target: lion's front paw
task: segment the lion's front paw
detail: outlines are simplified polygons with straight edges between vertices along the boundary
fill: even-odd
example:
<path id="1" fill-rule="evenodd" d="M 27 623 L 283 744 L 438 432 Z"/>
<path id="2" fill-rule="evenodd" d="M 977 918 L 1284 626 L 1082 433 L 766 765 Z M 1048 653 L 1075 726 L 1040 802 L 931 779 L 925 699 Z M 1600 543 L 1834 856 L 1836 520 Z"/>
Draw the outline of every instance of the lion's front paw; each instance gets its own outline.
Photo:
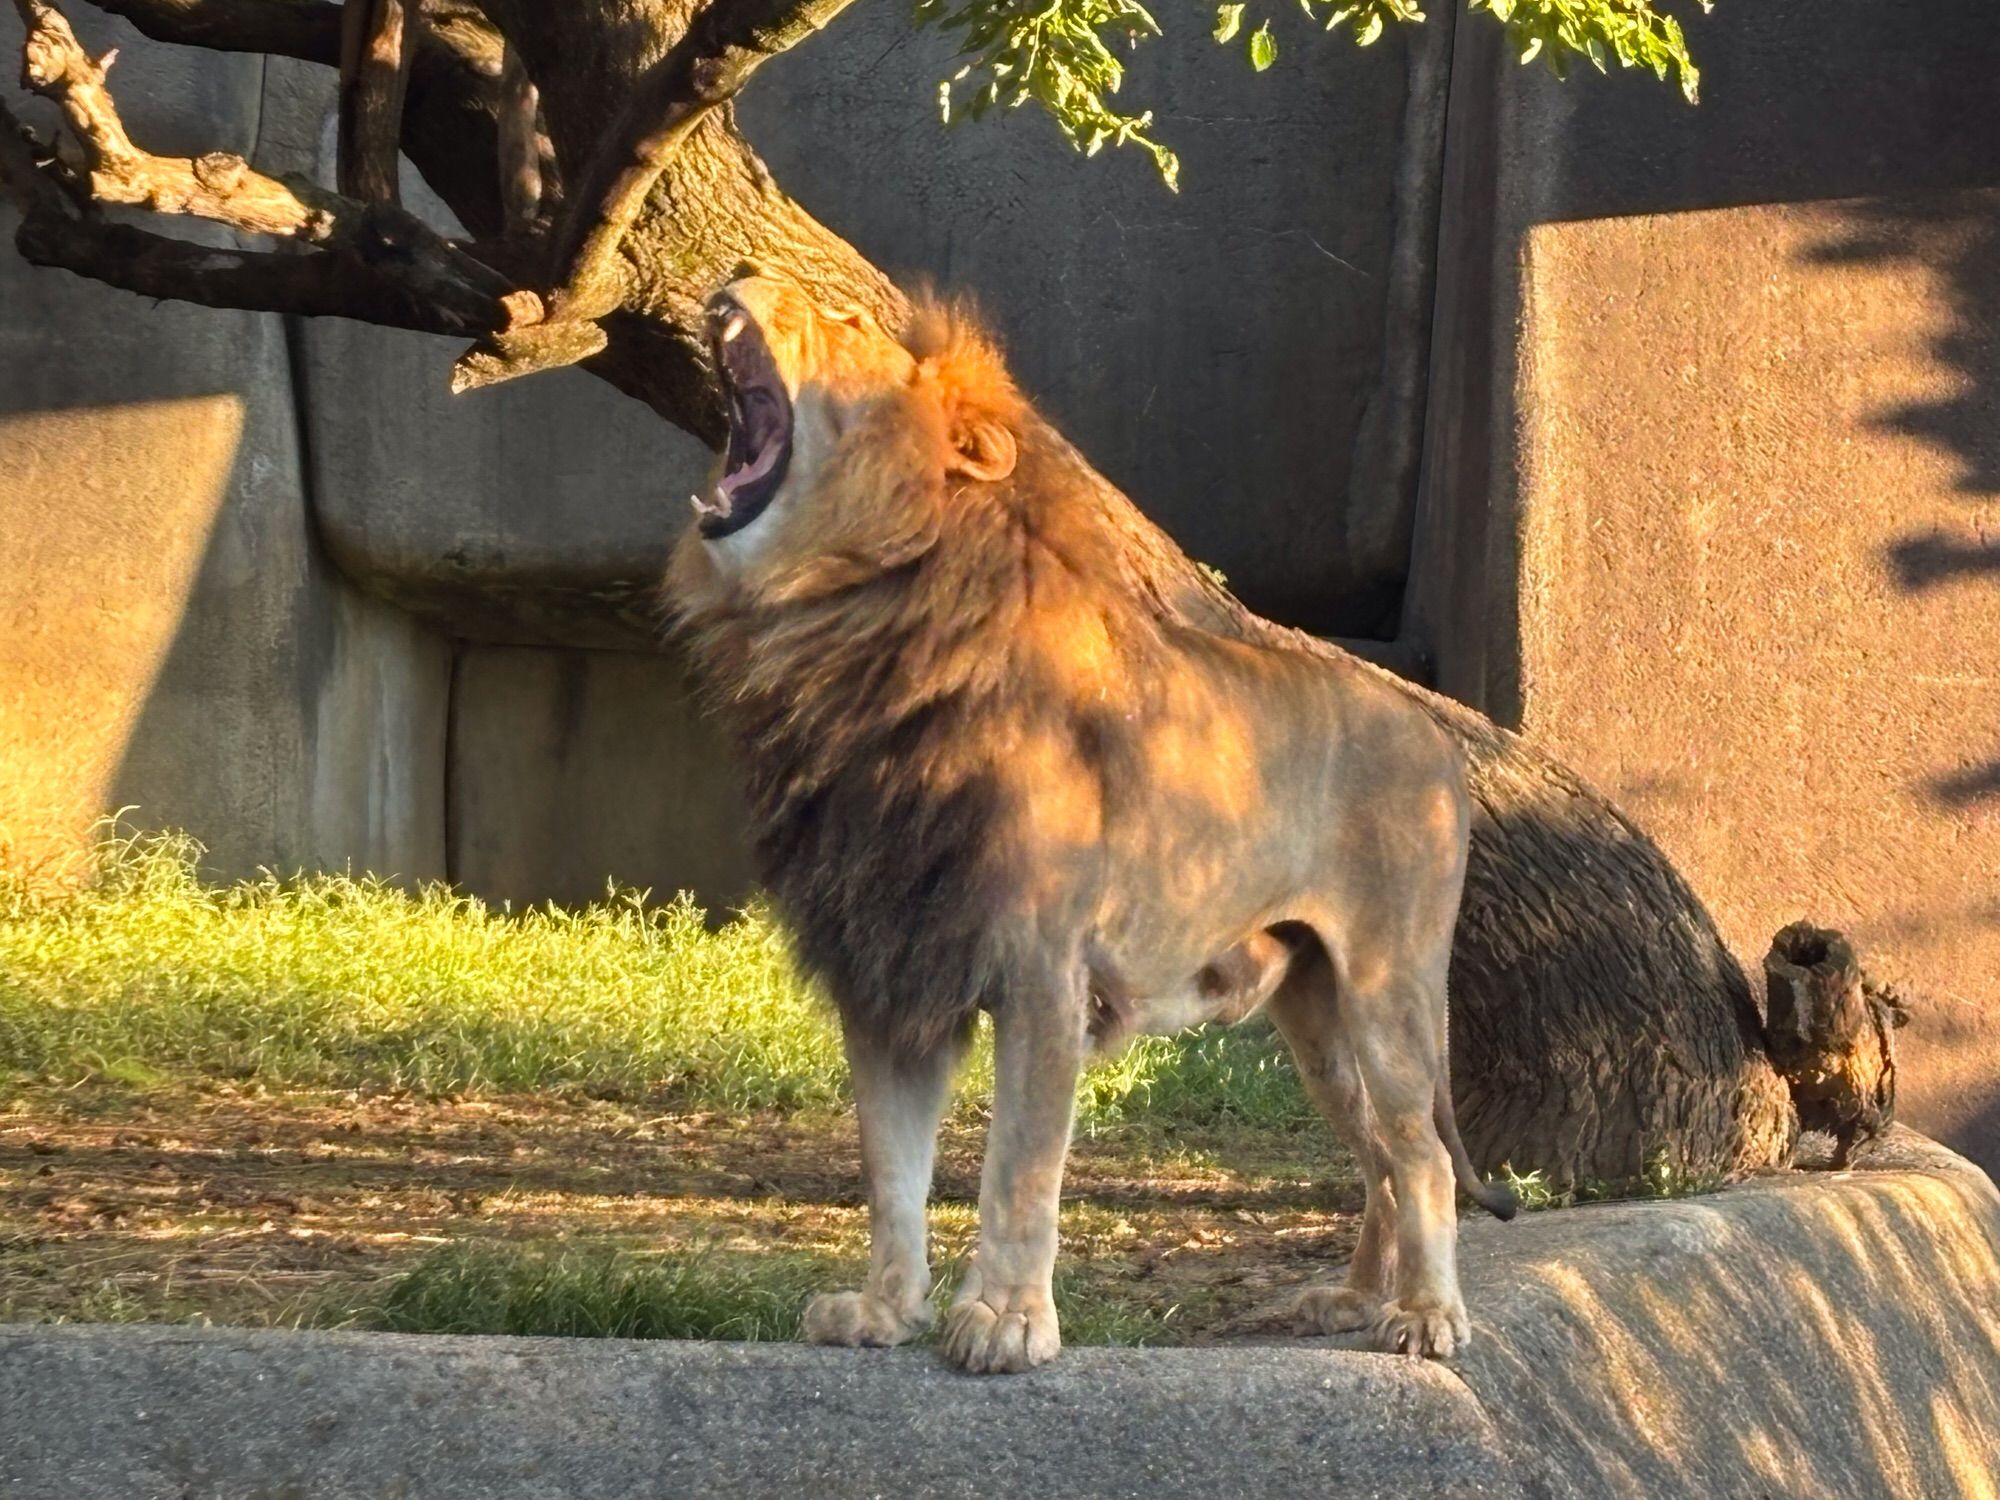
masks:
<path id="1" fill-rule="evenodd" d="M 1365 1293 L 1350 1287 L 1313 1287 L 1302 1293 L 1293 1306 L 1294 1327 L 1300 1335 L 1338 1334 L 1349 1332 L 1369 1326 L 1383 1309 L 1383 1298 L 1378 1294 Z"/>
<path id="2" fill-rule="evenodd" d="M 1412 1357 L 1450 1358 L 1470 1341 L 1470 1325 L 1462 1303 L 1455 1301 L 1451 1304 L 1390 1302 L 1381 1307 L 1370 1327 L 1370 1336 L 1376 1347 L 1386 1352 L 1407 1354 Z"/>
<path id="3" fill-rule="evenodd" d="M 905 1316 L 887 1302 L 862 1290 L 819 1294 L 807 1306 L 803 1320 L 803 1336 L 806 1342 L 823 1345 L 892 1347 L 911 1339 L 930 1323 L 930 1309 L 927 1303 Z"/>
<path id="4" fill-rule="evenodd" d="M 1037 1367 L 1055 1356 L 1061 1346 L 1057 1315 L 1045 1290 L 1034 1290 L 992 1298 L 984 1296 L 961 1297 L 946 1315 L 941 1344 L 945 1357 L 970 1373 L 1014 1373 Z"/>

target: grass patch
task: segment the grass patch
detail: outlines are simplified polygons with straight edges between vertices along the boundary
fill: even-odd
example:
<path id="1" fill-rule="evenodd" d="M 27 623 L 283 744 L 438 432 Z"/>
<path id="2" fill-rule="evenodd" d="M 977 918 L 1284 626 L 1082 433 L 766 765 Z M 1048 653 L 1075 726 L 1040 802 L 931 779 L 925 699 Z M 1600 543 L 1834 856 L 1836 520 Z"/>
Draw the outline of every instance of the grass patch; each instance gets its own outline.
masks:
<path id="1" fill-rule="evenodd" d="M 1706 1195 L 1727 1185 L 1727 1174 L 1715 1171 L 1692 1171 L 1663 1152 L 1650 1154 L 1640 1175 L 1617 1181 L 1587 1178 L 1561 1185 L 1539 1170 L 1522 1175 L 1505 1166 L 1498 1178 L 1515 1193 L 1518 1204 L 1525 1212 L 1572 1207 L 1580 1204 L 1633 1199 L 1674 1199 Z"/>
<path id="2" fill-rule="evenodd" d="M 688 896 L 658 906 L 629 891 L 579 909 L 500 910 L 437 885 L 409 892 L 367 876 L 272 877 L 215 888 L 201 882 L 198 844 L 180 835 L 136 835 L 104 841 L 91 880 L 57 889 L 0 871 L 0 1058 L 19 1082 L 68 1083 L 91 1077 L 138 1091 L 193 1077 L 256 1082 L 275 1087 L 407 1091 L 429 1096 L 552 1092 L 671 1102 L 676 1108 L 801 1111 L 843 1103 L 846 1074 L 831 1014 L 795 966 L 784 933 L 761 906 L 712 931 Z M 1081 1128 L 1302 1128 L 1314 1117 L 1270 1028 L 1256 1026 L 1147 1040 L 1090 1070 L 1080 1088 Z M 990 1056 L 982 1040 L 962 1085 L 960 1109 L 978 1111 L 991 1094 Z"/>
<path id="3" fill-rule="evenodd" d="M 860 1284 L 866 1262 L 806 1253 L 742 1253 L 709 1246 L 653 1254 L 617 1248 L 527 1248 L 471 1244 L 436 1249 L 384 1290 L 359 1302 L 333 1301 L 307 1315 L 313 1324 L 391 1332 L 613 1338 L 785 1341 L 797 1338 L 806 1303 L 818 1292 Z M 1074 1344 L 1143 1345 L 1170 1337 L 1180 1306 L 1159 1307 L 1110 1278 L 1067 1267 L 1058 1273 L 1053 1290 L 1065 1339 Z M 917 1342 L 935 1342 L 935 1327 Z"/>
<path id="4" fill-rule="evenodd" d="M 787 1340 L 796 1337 L 805 1302 L 831 1284 L 829 1263 L 813 1255 L 733 1255 L 717 1249 L 698 1248 L 647 1256 L 614 1249 L 527 1250 L 471 1244 L 440 1248 L 399 1278 L 372 1304 L 322 1313 L 322 1320 L 383 1331 L 659 1339 Z"/>

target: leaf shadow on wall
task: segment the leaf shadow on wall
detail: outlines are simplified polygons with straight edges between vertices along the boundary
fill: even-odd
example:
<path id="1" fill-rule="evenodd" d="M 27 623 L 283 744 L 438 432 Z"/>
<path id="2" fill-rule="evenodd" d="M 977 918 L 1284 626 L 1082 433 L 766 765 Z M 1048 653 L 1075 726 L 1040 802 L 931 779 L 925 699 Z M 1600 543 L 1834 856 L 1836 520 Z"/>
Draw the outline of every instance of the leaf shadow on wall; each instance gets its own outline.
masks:
<path id="1" fill-rule="evenodd" d="M 2000 581 L 2000 189 L 1988 188 L 1910 198 L 1885 198 L 1848 206 L 1843 232 L 1814 249 L 1816 264 L 1905 264 L 1937 278 L 1947 301 L 1948 325 L 1928 340 L 1929 358 L 1959 377 L 1951 394 L 1885 409 L 1873 418 L 1878 428 L 1920 441 L 1950 456 L 1959 467 L 1952 488 L 1963 504 L 1962 513 L 1947 522 L 1914 529 L 1884 546 L 1881 561 L 1897 587 L 1910 595 Z M 1958 810 L 2000 801 L 2000 749 L 1989 759 L 1940 769 L 1924 787 L 1938 805 Z"/>

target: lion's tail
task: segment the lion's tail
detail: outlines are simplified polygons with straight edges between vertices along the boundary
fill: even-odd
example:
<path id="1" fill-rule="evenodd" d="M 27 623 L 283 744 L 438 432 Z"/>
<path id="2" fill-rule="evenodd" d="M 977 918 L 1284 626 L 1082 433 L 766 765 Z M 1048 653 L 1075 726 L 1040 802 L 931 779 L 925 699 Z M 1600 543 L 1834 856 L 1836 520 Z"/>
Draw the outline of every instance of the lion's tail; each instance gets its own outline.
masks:
<path id="1" fill-rule="evenodd" d="M 1472 1164 L 1457 1127 L 1447 1078 L 1441 1069 L 1434 1098 L 1434 1120 L 1438 1131 L 1451 1156 L 1457 1181 L 1464 1192 L 1502 1222 L 1510 1220 L 1518 1213 L 1518 1199 L 1512 1189 L 1501 1183 L 1488 1183 L 1482 1179 Z"/>

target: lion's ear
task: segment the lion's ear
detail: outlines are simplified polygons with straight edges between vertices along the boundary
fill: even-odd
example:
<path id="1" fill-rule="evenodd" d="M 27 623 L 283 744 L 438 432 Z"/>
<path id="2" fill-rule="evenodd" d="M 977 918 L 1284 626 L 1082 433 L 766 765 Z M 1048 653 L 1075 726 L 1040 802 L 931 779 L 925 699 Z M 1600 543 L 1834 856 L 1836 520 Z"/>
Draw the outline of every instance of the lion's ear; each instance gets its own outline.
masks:
<path id="1" fill-rule="evenodd" d="M 953 454 L 947 465 L 948 471 L 981 482 L 996 482 L 1010 477 L 1016 466 L 1019 448 L 1014 433 L 1000 422 L 985 418 L 974 418 L 961 423 L 953 435 Z"/>

